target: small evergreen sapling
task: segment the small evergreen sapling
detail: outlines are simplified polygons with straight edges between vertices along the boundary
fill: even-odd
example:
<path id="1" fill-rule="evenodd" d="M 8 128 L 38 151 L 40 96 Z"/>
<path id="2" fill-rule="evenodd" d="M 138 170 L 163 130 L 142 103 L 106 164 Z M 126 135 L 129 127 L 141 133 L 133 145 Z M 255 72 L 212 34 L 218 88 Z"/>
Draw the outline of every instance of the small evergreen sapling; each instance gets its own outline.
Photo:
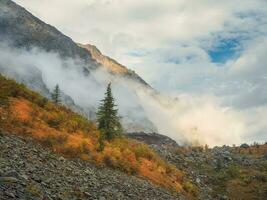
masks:
<path id="1" fill-rule="evenodd" d="M 56 104 L 60 104 L 61 102 L 61 97 L 59 85 L 57 84 L 54 89 L 51 95 L 52 101 Z"/>

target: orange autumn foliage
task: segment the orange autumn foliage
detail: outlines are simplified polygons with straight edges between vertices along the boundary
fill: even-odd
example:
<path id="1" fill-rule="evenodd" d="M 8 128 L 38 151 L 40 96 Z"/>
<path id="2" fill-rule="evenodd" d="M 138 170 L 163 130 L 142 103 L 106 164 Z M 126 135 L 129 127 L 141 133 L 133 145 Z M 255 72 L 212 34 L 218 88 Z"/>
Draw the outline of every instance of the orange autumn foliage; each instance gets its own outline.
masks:
<path id="1" fill-rule="evenodd" d="M 149 178 L 152 181 L 160 185 L 166 186 L 169 188 L 175 189 L 177 191 L 181 191 L 183 190 L 181 185 L 183 176 L 183 174 L 177 170 L 176 172 L 176 170 L 170 175 L 171 174 L 167 174 L 167 167 L 160 165 L 160 166 L 156 163 L 152 161 L 150 161 L 144 158 L 142 158 L 140 168 L 140 174 L 141 176 Z"/>
<path id="2" fill-rule="evenodd" d="M 38 94 L 28 90 L 25 86 L 16 84 L 14 81 L 8 80 L 0 76 L 0 91 L 8 97 L 8 106 L 0 106 L 0 122 L 1 128 L 10 133 L 32 138 L 44 146 L 50 148 L 55 152 L 71 158 L 78 158 L 98 164 L 103 165 L 123 171 L 130 174 L 135 174 L 139 176 L 144 177 L 156 184 L 160 185 L 175 191 L 183 191 L 181 186 L 184 177 L 182 172 L 178 170 L 173 166 L 167 163 L 146 145 L 124 137 L 118 138 L 110 142 L 105 142 L 105 146 L 103 151 L 98 151 L 100 133 L 97 129 L 95 124 L 81 116 L 62 106 L 58 106 L 46 100 Z M 16 87 L 16 96 L 11 92 Z"/>
<path id="3" fill-rule="evenodd" d="M 12 108 L 11 112 L 15 114 L 15 116 L 18 120 L 25 121 L 30 121 L 32 118 L 32 114 L 31 116 L 32 110 L 32 109 L 28 101 L 27 101 L 23 99 L 20 100 L 15 102 L 14 101 L 11 107 Z"/>

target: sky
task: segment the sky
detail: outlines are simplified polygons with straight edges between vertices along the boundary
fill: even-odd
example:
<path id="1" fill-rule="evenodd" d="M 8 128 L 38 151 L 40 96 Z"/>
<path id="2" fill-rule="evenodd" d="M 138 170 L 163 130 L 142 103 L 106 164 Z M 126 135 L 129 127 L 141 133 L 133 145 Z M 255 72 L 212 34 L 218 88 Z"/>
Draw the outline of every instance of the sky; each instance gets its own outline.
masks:
<path id="1" fill-rule="evenodd" d="M 153 87 L 164 94 L 194 102 L 191 107 L 198 106 L 201 110 L 193 110 L 190 118 L 200 119 L 204 114 L 211 113 L 212 118 L 219 116 L 218 111 L 225 114 L 224 118 L 218 117 L 217 122 L 220 124 L 213 129 L 224 128 L 222 121 L 236 122 L 227 113 L 234 112 L 245 125 L 244 130 L 249 129 L 246 139 L 250 139 L 262 141 L 267 141 L 267 14 L 267 0 L 226 0 L 222 1 L 206 0 L 82 0 L 14 0 L 19 4 L 47 23 L 54 26 L 77 42 L 94 44 L 105 54 L 115 59 L 126 66 L 134 70 Z"/>

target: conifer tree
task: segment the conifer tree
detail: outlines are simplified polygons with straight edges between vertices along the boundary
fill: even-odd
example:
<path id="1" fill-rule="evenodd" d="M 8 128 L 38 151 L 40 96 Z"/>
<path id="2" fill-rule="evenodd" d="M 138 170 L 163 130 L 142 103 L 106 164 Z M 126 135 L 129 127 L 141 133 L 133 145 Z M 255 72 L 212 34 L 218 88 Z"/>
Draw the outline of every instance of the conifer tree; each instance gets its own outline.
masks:
<path id="1" fill-rule="evenodd" d="M 100 141 L 100 145 L 102 144 L 103 140 L 107 140 L 109 141 L 118 136 L 122 133 L 122 127 L 120 123 L 120 119 L 118 115 L 118 110 L 116 107 L 112 93 L 111 88 L 111 83 L 109 83 L 105 94 L 105 98 L 102 100 L 97 112 L 97 114 L 98 128 L 101 130 L 102 134 Z"/>
<path id="2" fill-rule="evenodd" d="M 60 104 L 61 102 L 61 97 L 59 85 L 57 84 L 54 89 L 52 94 L 51 95 L 52 101 L 56 104 Z"/>

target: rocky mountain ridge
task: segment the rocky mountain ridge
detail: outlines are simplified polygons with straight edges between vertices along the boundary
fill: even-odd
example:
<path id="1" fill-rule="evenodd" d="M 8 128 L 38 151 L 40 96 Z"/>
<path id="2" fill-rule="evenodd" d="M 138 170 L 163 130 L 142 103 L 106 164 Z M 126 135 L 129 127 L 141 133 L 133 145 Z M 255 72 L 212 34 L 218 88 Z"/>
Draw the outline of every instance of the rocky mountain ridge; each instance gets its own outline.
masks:
<path id="1" fill-rule="evenodd" d="M 133 81 L 137 81 L 145 86 L 149 86 L 143 79 L 134 72 L 126 67 L 120 64 L 113 59 L 103 55 L 95 46 L 89 44 L 85 45 L 75 43 L 71 38 L 63 34 L 54 27 L 42 21 L 20 6 L 10 0 L 1 0 L 0 3 L 0 35 L 1 41 L 11 44 L 15 47 L 29 49 L 34 47 L 38 47 L 48 52 L 55 52 L 66 59 L 67 57 L 74 58 L 79 58 L 83 60 L 86 72 L 90 73 L 90 70 L 102 67 L 109 69 L 114 74 L 126 75 L 128 78 L 132 78 Z"/>
<path id="2" fill-rule="evenodd" d="M 87 50 L 91 55 L 93 59 L 94 59 L 105 68 L 111 72 L 111 73 L 119 75 L 123 77 L 129 78 L 138 82 L 145 86 L 149 89 L 153 90 L 149 84 L 144 81 L 140 76 L 133 71 L 129 69 L 125 66 L 119 63 L 115 60 L 107 56 L 103 55 L 99 49 L 95 46 L 90 44 L 83 44 L 77 43 L 79 46 Z"/>
<path id="3" fill-rule="evenodd" d="M 88 67 L 93 68 L 97 67 L 96 63 L 92 58 L 90 54 L 84 49 L 80 47 L 75 44 L 70 37 L 66 36 L 59 31 L 54 27 L 50 25 L 43 22 L 25 9 L 17 4 L 10 0 L 0 0 L 0 13 L 1 11 L 0 20 L 0 32 L 1 40 L 10 43 L 16 47 L 29 49 L 33 47 L 40 47 L 48 52 L 53 51 L 59 53 L 60 56 L 65 57 L 78 57 L 82 59 L 86 63 Z"/>

